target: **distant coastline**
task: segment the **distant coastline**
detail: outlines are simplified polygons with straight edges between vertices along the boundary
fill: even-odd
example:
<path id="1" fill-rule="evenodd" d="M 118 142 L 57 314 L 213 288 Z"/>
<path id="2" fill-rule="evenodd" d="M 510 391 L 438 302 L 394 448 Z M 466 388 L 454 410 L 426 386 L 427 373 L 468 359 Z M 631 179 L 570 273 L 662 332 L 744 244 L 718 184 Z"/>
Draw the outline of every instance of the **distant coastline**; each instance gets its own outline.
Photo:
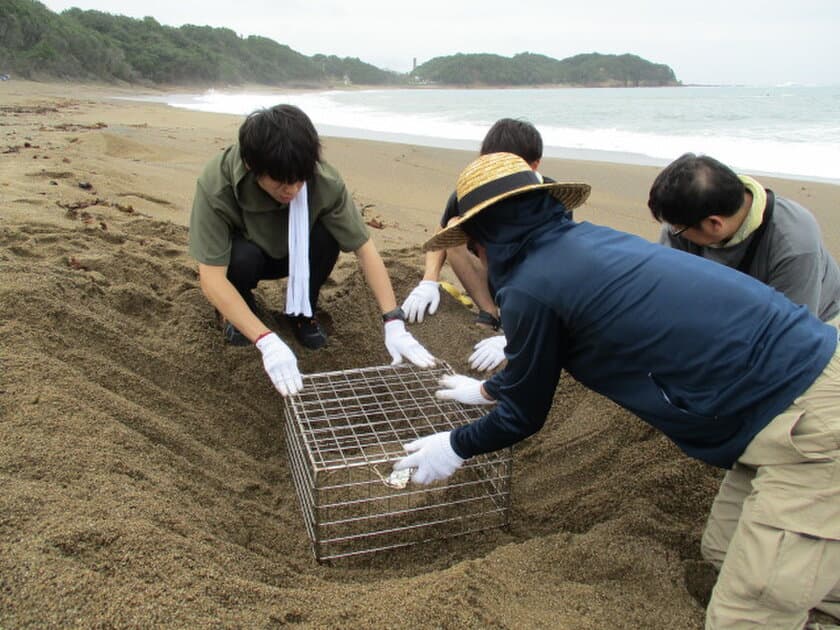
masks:
<path id="1" fill-rule="evenodd" d="M 561 59 L 523 51 L 510 57 L 487 53 L 456 53 L 429 59 L 405 74 L 383 69 L 357 58 L 323 54 L 305 55 L 277 41 L 258 36 L 241 37 L 229 29 L 189 24 L 175 28 L 161 24 L 149 16 L 141 20 L 99 11 L 85 11 L 75 8 L 57 14 L 34 0 L 20 0 L 4 10 L 4 20 L 10 24 L 8 36 L 0 41 L 1 72 L 31 79 L 68 79 L 111 82 L 150 86 L 257 83 L 267 85 L 390 85 L 406 87 L 415 84 L 455 87 L 474 86 L 621 86 L 674 85 L 679 81 L 668 65 L 654 63 L 631 53 L 618 54 L 584 53 Z"/>

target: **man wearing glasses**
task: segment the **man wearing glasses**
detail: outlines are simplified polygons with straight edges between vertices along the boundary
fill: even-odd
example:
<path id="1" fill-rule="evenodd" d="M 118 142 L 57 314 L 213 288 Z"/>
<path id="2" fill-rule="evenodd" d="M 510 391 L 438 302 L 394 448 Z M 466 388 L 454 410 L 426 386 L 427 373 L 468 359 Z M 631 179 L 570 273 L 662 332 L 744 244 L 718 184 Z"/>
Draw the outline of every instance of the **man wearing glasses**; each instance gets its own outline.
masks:
<path id="1" fill-rule="evenodd" d="M 671 163 L 657 176 L 650 190 L 648 205 L 655 219 L 663 224 L 659 243 L 712 260 L 746 273 L 783 293 L 793 302 L 804 305 L 824 322 L 840 316 L 840 268 L 824 246 L 819 226 L 811 213 L 798 203 L 775 195 L 750 176 L 736 175 L 730 168 L 709 156 L 687 153 Z"/>
<path id="2" fill-rule="evenodd" d="M 423 245 L 429 251 L 474 241 L 494 287 L 507 338 L 506 367 L 484 381 L 457 374 L 445 376 L 435 396 L 489 409 L 482 417 L 450 430 L 427 435 L 404 445 L 407 455 L 394 465 L 395 470 L 411 470 L 412 483 L 427 484 L 448 478 L 471 457 L 509 447 L 542 429 L 563 372 L 659 429 L 690 456 L 727 470 L 702 538 L 701 554 L 720 571 L 707 611 L 707 630 L 758 628 L 802 630 L 815 606 L 840 619 L 840 349 L 837 330 L 764 284 L 731 269 L 604 226 L 571 220 L 565 210 L 581 202 L 589 191 L 585 184 L 540 182 L 526 162 L 511 153 L 483 155 L 465 168 L 457 183 L 459 218 Z"/>

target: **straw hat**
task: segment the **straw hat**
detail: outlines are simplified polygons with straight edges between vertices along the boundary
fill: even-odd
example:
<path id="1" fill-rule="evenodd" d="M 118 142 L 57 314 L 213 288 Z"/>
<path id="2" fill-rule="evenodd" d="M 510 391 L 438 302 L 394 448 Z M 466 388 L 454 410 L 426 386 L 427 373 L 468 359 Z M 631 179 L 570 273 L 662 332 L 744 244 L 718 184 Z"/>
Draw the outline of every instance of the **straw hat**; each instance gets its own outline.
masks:
<path id="1" fill-rule="evenodd" d="M 564 205 L 567 210 L 572 210 L 583 204 L 589 196 L 591 188 L 587 183 L 542 183 L 539 177 L 523 159 L 512 153 L 491 153 L 479 157 L 466 167 L 459 176 L 456 187 L 459 215 L 453 221 L 424 244 L 423 249 L 427 252 L 456 246 L 467 242 L 468 238 L 465 232 L 461 229 L 460 224 L 470 219 L 483 209 L 501 200 L 520 194 L 535 190 L 545 189 Z"/>

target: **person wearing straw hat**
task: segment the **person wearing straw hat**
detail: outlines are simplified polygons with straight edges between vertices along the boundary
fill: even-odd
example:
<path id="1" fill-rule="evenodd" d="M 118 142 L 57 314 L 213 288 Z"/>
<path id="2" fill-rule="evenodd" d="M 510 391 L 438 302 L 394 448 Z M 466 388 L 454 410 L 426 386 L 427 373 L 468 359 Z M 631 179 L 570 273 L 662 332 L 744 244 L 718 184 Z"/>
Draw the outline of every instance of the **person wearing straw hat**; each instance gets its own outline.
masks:
<path id="1" fill-rule="evenodd" d="M 835 320 L 840 313 L 840 268 L 824 245 L 819 226 L 811 213 L 798 203 L 775 194 L 750 176 L 736 174 L 732 169 L 710 156 L 686 153 L 669 164 L 657 175 L 650 189 L 648 205 L 654 218 L 662 224 L 660 243 L 733 267 L 775 288 L 797 304 L 802 304 L 823 321 Z"/>
<path id="2" fill-rule="evenodd" d="M 476 323 L 498 331 L 501 327 L 497 308 L 492 298 L 493 288 L 488 286 L 486 270 L 478 257 L 468 250 L 465 243 L 451 248 L 426 252 L 423 278 L 404 300 L 402 307 L 409 323 L 423 322 L 425 314 L 434 315 L 439 305 L 441 284 L 440 275 L 444 263 L 448 262 L 467 294 L 479 309 Z M 543 181 L 550 182 L 555 181 L 539 174 L 538 170 L 543 154 L 543 141 L 540 133 L 531 123 L 521 119 L 503 118 L 496 121 L 487 132 L 480 147 L 480 155 L 499 152 L 513 153 L 524 159 Z M 480 371 L 492 370 L 504 361 L 505 336 L 501 334 L 485 338 L 477 343 L 468 361 L 473 368 Z M 445 228 L 458 214 L 457 196 L 454 190 L 448 200 L 437 230 Z"/>
<path id="3" fill-rule="evenodd" d="M 338 172 L 320 158 L 320 139 L 309 117 L 297 107 L 284 104 L 252 112 L 240 126 L 238 142 L 209 161 L 198 181 L 189 226 L 189 253 L 197 260 L 201 290 L 222 318 L 224 337 L 231 345 L 255 344 L 262 354 L 264 367 L 276 389 L 284 396 L 298 392 L 303 387 L 295 355 L 286 343 L 259 318 L 253 291 L 261 280 L 288 277 L 285 310 L 288 323 L 300 344 L 314 350 L 326 345 L 327 337 L 317 318 L 316 309 L 321 287 L 332 272 L 340 251 L 354 252 L 368 284 L 383 314 L 385 345 L 395 364 L 405 359 L 423 368 L 435 364 L 432 355 L 405 329 L 404 314 L 397 305 L 389 276 L 360 215 Z"/>
<path id="4" fill-rule="evenodd" d="M 410 469 L 412 482 L 426 484 L 449 477 L 470 457 L 510 446 L 538 432 L 546 419 L 562 371 L 625 408 L 665 434 L 688 455 L 727 470 L 701 543 L 702 555 L 721 568 L 707 611 L 707 628 L 803 628 L 811 608 L 818 607 L 836 616 L 840 610 L 840 356 L 837 331 L 765 284 L 725 266 L 606 227 L 571 220 L 564 210 L 589 194 L 585 184 L 541 183 L 522 159 L 510 154 L 490 154 L 478 158 L 464 169 L 457 182 L 459 219 L 425 243 L 426 250 L 472 242 L 486 262 L 507 336 L 505 368 L 483 382 L 460 374 L 443 377 L 437 397 L 488 407 L 489 411 L 478 420 L 446 432 L 423 436 L 405 445 L 407 455 L 395 463 L 394 470 Z M 732 513 L 738 522 L 728 540 L 714 525 L 716 513 Z"/>

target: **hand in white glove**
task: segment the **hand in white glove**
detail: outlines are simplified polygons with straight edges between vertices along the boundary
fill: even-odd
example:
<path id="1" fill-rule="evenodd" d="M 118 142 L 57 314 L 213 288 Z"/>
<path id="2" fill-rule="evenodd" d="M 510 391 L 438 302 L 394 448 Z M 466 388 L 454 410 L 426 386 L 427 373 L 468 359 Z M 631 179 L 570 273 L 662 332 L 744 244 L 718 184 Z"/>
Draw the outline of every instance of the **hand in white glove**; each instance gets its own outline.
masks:
<path id="1" fill-rule="evenodd" d="M 453 400 L 464 404 L 479 405 L 491 405 L 495 403 L 495 400 L 488 400 L 481 392 L 481 388 L 483 381 L 462 375 L 446 375 L 440 379 L 439 384 L 447 389 L 436 390 L 435 397 L 445 400 Z"/>
<path id="2" fill-rule="evenodd" d="M 415 468 L 411 476 L 412 481 L 419 484 L 427 484 L 449 477 L 466 461 L 456 454 L 450 443 L 450 431 L 419 438 L 403 446 L 409 455 L 395 463 L 393 471 Z"/>
<path id="3" fill-rule="evenodd" d="M 488 371 L 495 368 L 505 360 L 504 349 L 506 345 L 506 339 L 504 335 L 499 335 L 486 338 L 479 342 L 474 347 L 474 352 L 469 358 L 469 362 L 472 368 L 481 371 Z"/>
<path id="4" fill-rule="evenodd" d="M 401 364 L 404 357 L 418 367 L 432 367 L 435 363 L 435 359 L 405 328 L 405 323 L 398 318 L 385 323 L 385 344 L 392 358 L 392 365 Z"/>
<path id="5" fill-rule="evenodd" d="M 439 283 L 431 280 L 422 280 L 411 292 L 402 305 L 403 310 L 409 323 L 422 322 L 427 308 L 430 316 L 435 314 L 440 302 Z"/>
<path id="6" fill-rule="evenodd" d="M 265 370 L 269 376 L 274 386 L 284 397 L 296 393 L 301 390 L 303 386 L 301 376 L 297 366 L 296 358 L 291 350 L 273 331 L 259 339 L 256 343 L 257 348 L 261 351 Z"/>

